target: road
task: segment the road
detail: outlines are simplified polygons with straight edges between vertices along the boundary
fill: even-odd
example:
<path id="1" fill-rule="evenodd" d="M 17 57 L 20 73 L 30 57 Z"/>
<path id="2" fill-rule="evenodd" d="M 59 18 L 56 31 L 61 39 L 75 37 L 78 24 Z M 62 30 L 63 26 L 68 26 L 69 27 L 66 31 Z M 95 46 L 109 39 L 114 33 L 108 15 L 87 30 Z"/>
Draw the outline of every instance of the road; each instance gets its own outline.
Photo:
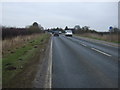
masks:
<path id="1" fill-rule="evenodd" d="M 53 64 L 52 69 L 52 88 L 117 88 L 118 86 L 118 48 L 116 47 L 110 46 L 100 43 L 92 42 L 81 39 L 74 37 L 66 37 L 63 35 L 62 35 L 58 37 L 52 37 L 53 44 L 52 49 L 52 60 Z"/>

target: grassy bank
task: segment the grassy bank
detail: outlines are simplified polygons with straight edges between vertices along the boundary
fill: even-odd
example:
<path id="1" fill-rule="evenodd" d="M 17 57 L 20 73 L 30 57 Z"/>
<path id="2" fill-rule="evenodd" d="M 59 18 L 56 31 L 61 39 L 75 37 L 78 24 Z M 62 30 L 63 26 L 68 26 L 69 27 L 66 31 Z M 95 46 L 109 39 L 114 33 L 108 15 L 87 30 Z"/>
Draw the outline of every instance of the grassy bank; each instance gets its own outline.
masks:
<path id="1" fill-rule="evenodd" d="M 3 42 L 3 60 L 2 64 L 3 68 L 2 67 L 3 77 L 2 76 L 3 83 L 3 87 L 18 87 L 16 88 L 23 87 L 31 87 L 31 82 L 34 78 L 34 76 L 36 72 L 37 65 L 40 59 L 43 55 L 46 48 L 46 46 L 49 40 L 50 35 L 46 34 L 38 34 L 40 35 L 34 34 L 36 35 L 27 36 L 19 38 L 21 37 L 14 38 L 13 40 L 7 40 L 10 42 L 4 41 Z M 5 48 L 4 44 L 6 47 L 8 42 L 8 47 Z M 14 39 L 14 43 L 13 41 Z"/>
<path id="2" fill-rule="evenodd" d="M 78 36 L 85 37 L 93 39 L 105 41 L 115 43 L 120 43 L 119 39 L 119 35 L 117 34 L 107 35 L 109 34 L 105 35 L 101 35 L 92 33 L 87 33 L 83 34 L 75 34 Z"/>

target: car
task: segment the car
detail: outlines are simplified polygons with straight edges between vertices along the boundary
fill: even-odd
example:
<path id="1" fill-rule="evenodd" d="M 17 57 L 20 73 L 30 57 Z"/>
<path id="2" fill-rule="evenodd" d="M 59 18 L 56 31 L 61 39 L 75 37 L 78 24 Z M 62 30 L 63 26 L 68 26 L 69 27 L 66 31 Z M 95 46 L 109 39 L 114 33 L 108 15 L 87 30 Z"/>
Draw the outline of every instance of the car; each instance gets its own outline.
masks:
<path id="1" fill-rule="evenodd" d="M 73 32 L 72 34 L 72 30 L 66 30 L 65 32 L 65 36 L 71 36 L 72 38 Z"/>
<path id="2" fill-rule="evenodd" d="M 62 34 L 61 30 L 60 32 L 59 30 L 59 34 Z"/>
<path id="3" fill-rule="evenodd" d="M 54 31 L 53 35 L 55 36 L 59 36 L 59 32 L 58 31 Z"/>

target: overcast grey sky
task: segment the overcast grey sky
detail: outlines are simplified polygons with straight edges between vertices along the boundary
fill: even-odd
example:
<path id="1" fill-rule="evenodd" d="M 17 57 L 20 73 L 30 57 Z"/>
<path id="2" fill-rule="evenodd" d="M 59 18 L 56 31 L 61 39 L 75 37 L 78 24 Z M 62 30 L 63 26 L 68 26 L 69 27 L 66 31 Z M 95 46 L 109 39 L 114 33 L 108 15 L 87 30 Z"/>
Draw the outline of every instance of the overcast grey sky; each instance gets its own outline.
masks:
<path id="1" fill-rule="evenodd" d="M 33 2 L 22 2 L 24 3 L 16 2 L 9 2 L 5 3 L 6 2 L 2 3 L 2 25 L 9 26 L 24 27 L 28 25 L 30 25 L 35 21 L 42 25 L 44 28 L 48 28 L 57 27 L 65 28 L 65 26 L 72 27 L 76 26 L 74 25 L 86 26 L 90 26 L 91 29 L 94 29 L 98 31 L 107 31 L 109 26 L 118 26 L 118 3 L 116 2 L 59 2 L 61 3 L 55 2 Z"/>

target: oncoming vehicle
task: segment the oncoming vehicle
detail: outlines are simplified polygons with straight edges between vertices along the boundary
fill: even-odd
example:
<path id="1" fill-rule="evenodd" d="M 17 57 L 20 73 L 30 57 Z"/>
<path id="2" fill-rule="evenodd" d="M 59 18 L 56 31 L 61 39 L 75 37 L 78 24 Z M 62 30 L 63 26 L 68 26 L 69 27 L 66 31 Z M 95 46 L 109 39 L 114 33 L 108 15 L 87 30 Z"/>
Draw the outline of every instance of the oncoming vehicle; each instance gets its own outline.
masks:
<path id="1" fill-rule="evenodd" d="M 61 30 L 60 32 L 59 30 L 59 34 L 62 34 Z"/>
<path id="2" fill-rule="evenodd" d="M 72 36 L 73 35 L 72 30 L 66 30 L 65 32 L 65 36 Z"/>
<path id="3" fill-rule="evenodd" d="M 53 35 L 55 36 L 59 36 L 59 32 L 58 31 L 54 31 Z"/>

